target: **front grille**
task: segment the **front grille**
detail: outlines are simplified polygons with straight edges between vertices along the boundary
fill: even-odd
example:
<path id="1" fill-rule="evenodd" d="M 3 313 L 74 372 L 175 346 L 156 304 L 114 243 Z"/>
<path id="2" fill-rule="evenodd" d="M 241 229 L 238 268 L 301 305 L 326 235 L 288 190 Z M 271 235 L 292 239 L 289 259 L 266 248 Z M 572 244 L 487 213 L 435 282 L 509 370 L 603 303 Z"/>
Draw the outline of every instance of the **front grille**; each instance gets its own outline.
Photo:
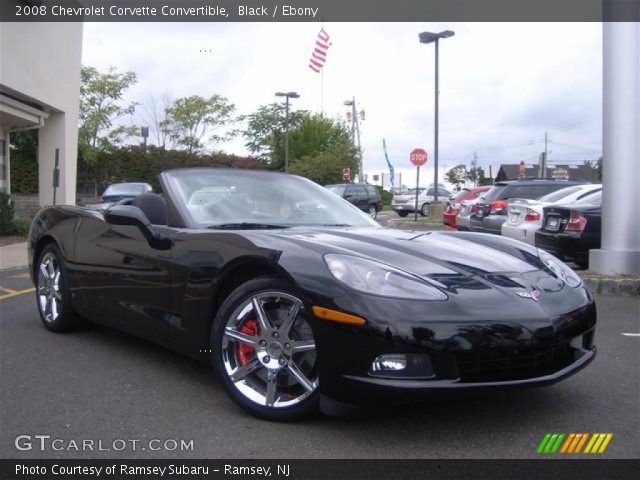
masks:
<path id="1" fill-rule="evenodd" d="M 524 348 L 498 349 L 490 349 L 455 353 L 458 372 L 461 382 L 471 383 L 476 382 L 488 382 L 518 380 L 542 376 L 554 373 L 571 364 L 575 359 L 575 351 L 567 341 L 557 344 Z"/>

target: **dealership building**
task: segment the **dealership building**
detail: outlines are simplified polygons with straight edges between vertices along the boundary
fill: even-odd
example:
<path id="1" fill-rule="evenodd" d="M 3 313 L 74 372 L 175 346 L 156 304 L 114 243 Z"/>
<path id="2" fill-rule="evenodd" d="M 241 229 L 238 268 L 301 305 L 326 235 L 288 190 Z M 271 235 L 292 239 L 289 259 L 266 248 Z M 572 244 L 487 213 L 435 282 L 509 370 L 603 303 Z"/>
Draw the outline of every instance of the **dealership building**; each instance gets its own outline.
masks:
<path id="1" fill-rule="evenodd" d="M 53 204 L 54 194 L 53 185 L 56 151 L 59 159 L 59 185 L 55 190 L 56 204 L 75 204 L 80 75 L 83 27 L 82 22 L 68 23 L 26 23 L 0 22 L 0 191 L 11 194 L 9 136 L 11 132 L 33 129 L 38 129 L 38 153 L 39 205 Z"/>

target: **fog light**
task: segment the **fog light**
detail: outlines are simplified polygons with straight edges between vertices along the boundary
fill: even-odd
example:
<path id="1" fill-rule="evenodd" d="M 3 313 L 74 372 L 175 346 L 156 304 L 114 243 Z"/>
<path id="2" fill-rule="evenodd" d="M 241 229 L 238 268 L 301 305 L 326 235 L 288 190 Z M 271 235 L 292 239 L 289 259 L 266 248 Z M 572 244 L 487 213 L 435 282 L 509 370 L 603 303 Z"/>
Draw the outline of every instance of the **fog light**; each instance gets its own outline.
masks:
<path id="1" fill-rule="evenodd" d="M 369 372 L 370 375 L 378 377 L 389 378 L 418 379 L 424 379 L 434 377 L 431 361 L 429 355 L 411 354 L 387 354 L 376 357 L 372 363 Z"/>

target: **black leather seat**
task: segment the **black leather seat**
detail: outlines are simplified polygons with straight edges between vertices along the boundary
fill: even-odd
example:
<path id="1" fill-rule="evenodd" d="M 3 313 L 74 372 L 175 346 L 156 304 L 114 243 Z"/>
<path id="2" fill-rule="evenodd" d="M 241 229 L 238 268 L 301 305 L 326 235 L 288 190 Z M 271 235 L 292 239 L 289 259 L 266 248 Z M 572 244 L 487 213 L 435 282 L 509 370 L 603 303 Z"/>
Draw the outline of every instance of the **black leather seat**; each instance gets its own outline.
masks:
<path id="1" fill-rule="evenodd" d="M 167 208 L 165 200 L 161 195 L 154 193 L 145 193 L 139 195 L 132 199 L 131 205 L 140 208 L 152 224 L 157 225 L 168 225 L 168 219 Z"/>

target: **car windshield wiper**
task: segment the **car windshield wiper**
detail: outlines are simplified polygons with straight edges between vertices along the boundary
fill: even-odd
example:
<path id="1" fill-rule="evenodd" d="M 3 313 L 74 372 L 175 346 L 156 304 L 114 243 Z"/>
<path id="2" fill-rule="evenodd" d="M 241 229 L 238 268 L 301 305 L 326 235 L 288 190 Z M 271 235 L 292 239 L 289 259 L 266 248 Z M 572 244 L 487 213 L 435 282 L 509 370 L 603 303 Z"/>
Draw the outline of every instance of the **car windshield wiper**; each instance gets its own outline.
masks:
<path id="1" fill-rule="evenodd" d="M 219 224 L 211 225 L 206 228 L 210 229 L 231 230 L 240 230 L 263 229 L 284 229 L 290 227 L 285 225 L 271 224 L 257 223 L 243 222 L 238 223 L 231 223 Z"/>

